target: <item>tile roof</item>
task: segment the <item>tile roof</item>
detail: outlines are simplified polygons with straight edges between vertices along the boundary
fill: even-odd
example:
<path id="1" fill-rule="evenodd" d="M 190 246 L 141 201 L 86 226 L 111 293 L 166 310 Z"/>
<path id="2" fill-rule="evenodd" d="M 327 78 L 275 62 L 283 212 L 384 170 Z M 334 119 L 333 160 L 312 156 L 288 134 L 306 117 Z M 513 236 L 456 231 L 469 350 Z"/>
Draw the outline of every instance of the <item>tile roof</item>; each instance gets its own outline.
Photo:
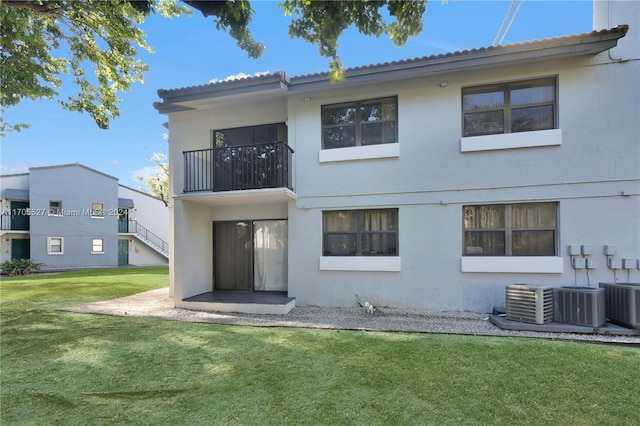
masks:
<path id="1" fill-rule="evenodd" d="M 398 78 L 487 66 L 526 60 L 532 61 L 542 58 L 577 55 L 596 54 L 614 47 L 619 39 L 625 36 L 629 27 L 625 25 L 619 25 L 614 28 L 545 39 L 528 41 L 504 45 L 485 47 L 402 60 L 352 67 L 345 70 L 345 84 L 386 78 L 391 76 Z M 271 90 L 292 91 L 319 87 L 329 82 L 328 71 L 289 77 L 283 70 L 270 74 L 216 82 L 207 84 L 173 89 L 160 89 L 157 94 L 164 100 L 153 104 L 162 114 L 189 109 L 180 103 L 217 97 Z"/>
<path id="2" fill-rule="evenodd" d="M 599 36 L 620 35 L 622 38 L 628 30 L 628 25 L 620 25 L 611 29 L 599 30 L 586 33 L 567 35 L 544 39 L 526 41 L 503 45 L 484 47 L 451 52 L 407 59 L 347 68 L 345 71 L 347 76 L 352 73 L 373 70 L 388 68 L 404 65 L 421 63 L 429 61 L 459 58 L 482 53 L 500 52 L 505 50 L 524 49 L 532 47 L 538 47 L 542 45 L 555 44 L 569 42 L 580 42 L 586 38 Z M 314 77 L 328 77 L 328 72 L 321 72 L 291 77 L 292 82 Z"/>

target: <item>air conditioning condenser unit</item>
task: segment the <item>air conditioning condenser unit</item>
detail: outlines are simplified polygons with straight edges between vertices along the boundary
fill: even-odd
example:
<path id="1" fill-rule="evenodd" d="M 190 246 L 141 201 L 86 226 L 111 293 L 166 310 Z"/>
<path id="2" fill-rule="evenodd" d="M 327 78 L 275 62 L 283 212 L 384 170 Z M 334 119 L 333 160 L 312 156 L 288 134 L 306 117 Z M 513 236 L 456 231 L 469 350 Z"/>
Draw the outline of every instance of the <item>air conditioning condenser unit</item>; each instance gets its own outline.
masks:
<path id="1" fill-rule="evenodd" d="M 506 319 L 515 321 L 539 324 L 545 324 L 553 321 L 553 289 L 549 286 L 541 286 L 520 284 L 506 285 L 506 305 Z"/>
<path id="2" fill-rule="evenodd" d="M 599 285 L 605 292 L 605 310 L 607 318 L 612 322 L 637 329 L 640 329 L 640 283 L 600 283 Z"/>
<path id="3" fill-rule="evenodd" d="M 606 320 L 605 313 L 605 290 L 601 288 L 579 287 L 562 287 L 553 289 L 554 299 L 554 321 L 564 323 L 593 327 L 599 327 L 605 324 Z"/>

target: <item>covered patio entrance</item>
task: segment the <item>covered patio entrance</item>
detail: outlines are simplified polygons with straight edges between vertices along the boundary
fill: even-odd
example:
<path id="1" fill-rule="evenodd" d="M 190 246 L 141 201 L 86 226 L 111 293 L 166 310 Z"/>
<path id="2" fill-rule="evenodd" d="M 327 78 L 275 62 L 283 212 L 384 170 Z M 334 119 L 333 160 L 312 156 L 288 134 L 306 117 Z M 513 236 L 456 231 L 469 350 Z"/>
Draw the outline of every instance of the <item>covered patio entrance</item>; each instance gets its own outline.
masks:
<path id="1" fill-rule="evenodd" d="M 187 298 L 182 301 L 181 305 L 186 308 L 218 311 L 272 314 L 287 314 L 295 305 L 295 299 L 287 296 L 288 282 L 288 234 L 287 230 L 288 224 L 286 219 L 270 219 L 266 220 L 221 221 L 213 222 L 213 291 Z"/>

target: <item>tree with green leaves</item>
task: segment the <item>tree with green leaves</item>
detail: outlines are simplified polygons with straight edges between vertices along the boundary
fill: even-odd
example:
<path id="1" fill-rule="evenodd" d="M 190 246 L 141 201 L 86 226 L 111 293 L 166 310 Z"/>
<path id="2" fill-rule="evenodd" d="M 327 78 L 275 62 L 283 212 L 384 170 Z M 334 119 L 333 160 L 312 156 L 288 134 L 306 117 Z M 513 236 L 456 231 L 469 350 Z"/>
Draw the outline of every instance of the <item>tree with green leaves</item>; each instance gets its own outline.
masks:
<path id="1" fill-rule="evenodd" d="M 404 45 L 410 36 L 416 36 L 421 33 L 423 26 L 422 18 L 426 7 L 426 0 L 330 1 L 290 0 L 285 0 L 282 4 L 285 14 L 294 16 L 288 30 L 291 37 L 301 38 L 308 42 L 318 46 L 320 55 L 331 59 L 329 66 L 330 76 L 333 82 L 341 81 L 344 77 L 344 70 L 338 51 L 338 41 L 344 30 L 354 25 L 361 34 L 379 37 L 385 33 L 398 47 Z M 384 6 L 392 22 L 387 22 L 382 12 Z"/>
<path id="2" fill-rule="evenodd" d="M 185 1 L 183 5 L 175 0 L 110 0 L 26 0 L 18 1 L 0 0 L 0 19 L 2 26 L 0 45 L 0 70 L 2 77 L 0 84 L 0 108 L 4 109 L 17 105 L 24 99 L 52 99 L 58 97 L 58 90 L 62 84 L 62 76 L 69 76 L 78 89 L 77 93 L 58 101 L 62 107 L 69 110 L 88 113 L 100 128 L 107 129 L 111 120 L 119 115 L 118 93 L 128 91 L 133 83 L 142 82 L 148 66 L 138 58 L 139 50 L 152 51 L 140 26 L 148 15 L 155 12 L 169 18 L 193 12 L 186 4 L 198 9 L 206 16 L 215 16 L 217 29 L 226 30 L 251 57 L 257 58 L 264 52 L 264 46 L 254 40 L 248 28 L 252 12 L 248 1 L 225 2 L 221 1 Z M 18 130 L 28 126 L 23 124 L 13 125 L 2 122 L 3 131 Z"/>
<path id="3" fill-rule="evenodd" d="M 152 173 L 144 176 L 136 176 L 136 179 L 142 183 L 141 190 L 158 198 L 167 206 L 169 205 L 169 168 L 167 155 L 159 152 L 154 152 L 149 160 L 153 165 Z"/>
<path id="4" fill-rule="evenodd" d="M 140 50 L 152 51 L 140 26 L 150 14 L 156 13 L 169 18 L 192 13 L 192 8 L 200 11 L 205 17 L 212 16 L 217 30 L 227 31 L 250 57 L 257 58 L 264 52 L 265 46 L 254 39 L 249 28 L 254 13 L 249 0 L 221 1 L 192 0 L 0 0 L 0 20 L 2 27 L 0 42 L 0 108 L 4 110 L 18 104 L 25 99 L 58 99 L 61 107 L 71 111 L 87 112 L 100 128 L 107 129 L 111 120 L 119 116 L 118 94 L 130 90 L 132 83 L 143 82 L 148 66 L 137 57 Z M 338 41 L 344 30 L 354 25 L 362 34 L 380 36 L 385 33 L 398 45 L 404 44 L 409 37 L 420 33 L 426 0 L 331 1 L 285 0 L 278 6 L 292 18 L 289 28 L 289 36 L 301 38 L 318 46 L 320 55 L 330 59 L 329 69 L 332 80 L 341 81 L 344 72 L 338 52 Z M 64 75 L 68 76 L 78 91 L 65 99 L 58 98 Z M 4 123 L 0 115 L 0 131 L 20 130 L 29 125 Z"/>

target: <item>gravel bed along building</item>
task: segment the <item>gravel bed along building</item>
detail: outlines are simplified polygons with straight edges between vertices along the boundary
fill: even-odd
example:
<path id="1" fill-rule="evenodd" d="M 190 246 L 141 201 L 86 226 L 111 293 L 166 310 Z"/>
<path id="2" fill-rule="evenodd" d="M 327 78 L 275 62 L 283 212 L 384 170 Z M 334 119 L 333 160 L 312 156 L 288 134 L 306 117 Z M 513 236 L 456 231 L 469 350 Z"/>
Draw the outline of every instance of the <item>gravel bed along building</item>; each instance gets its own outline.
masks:
<path id="1" fill-rule="evenodd" d="M 573 340 L 609 343 L 640 345 L 640 336 L 628 336 L 576 333 L 565 333 L 511 330 L 501 329 L 489 321 L 489 315 L 467 312 L 435 311 L 423 311 L 382 307 L 376 308 L 373 313 L 369 313 L 363 308 L 335 308 L 306 305 L 296 307 L 287 315 L 268 315 L 233 313 L 221 313 L 197 311 L 175 308 L 168 294 L 168 287 L 140 293 L 127 297 L 75 306 L 63 309 L 74 312 L 161 319 L 190 322 L 253 326 L 314 328 L 331 329 L 412 332 L 544 338 L 548 339 Z"/>

